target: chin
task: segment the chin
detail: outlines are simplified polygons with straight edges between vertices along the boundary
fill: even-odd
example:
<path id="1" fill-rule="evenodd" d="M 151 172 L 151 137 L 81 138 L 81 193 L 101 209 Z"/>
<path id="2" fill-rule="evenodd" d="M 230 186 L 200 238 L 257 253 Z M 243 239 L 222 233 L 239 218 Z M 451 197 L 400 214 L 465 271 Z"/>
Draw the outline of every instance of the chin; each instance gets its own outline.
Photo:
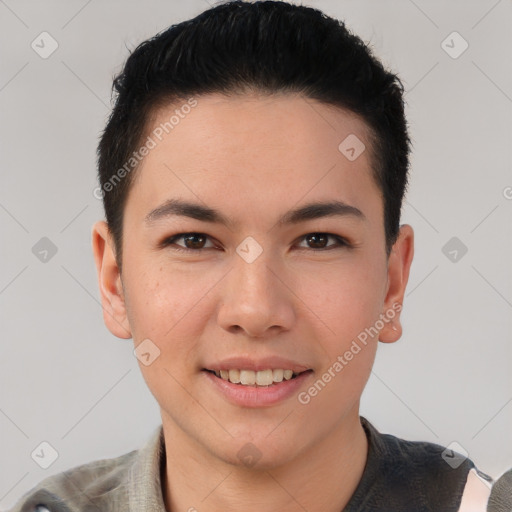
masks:
<path id="1" fill-rule="evenodd" d="M 297 442 L 290 444 L 284 440 L 279 440 L 269 441 L 267 431 L 259 437 L 254 436 L 254 432 L 249 436 L 239 436 L 230 443 L 229 451 L 226 451 L 226 446 L 220 446 L 218 450 L 212 451 L 216 456 L 225 462 L 238 468 L 245 468 L 252 471 L 260 471 L 271 470 L 290 463 L 297 455 Z M 290 439 L 294 438 L 290 433 L 289 435 Z M 303 442 L 298 444 L 303 447 Z"/>

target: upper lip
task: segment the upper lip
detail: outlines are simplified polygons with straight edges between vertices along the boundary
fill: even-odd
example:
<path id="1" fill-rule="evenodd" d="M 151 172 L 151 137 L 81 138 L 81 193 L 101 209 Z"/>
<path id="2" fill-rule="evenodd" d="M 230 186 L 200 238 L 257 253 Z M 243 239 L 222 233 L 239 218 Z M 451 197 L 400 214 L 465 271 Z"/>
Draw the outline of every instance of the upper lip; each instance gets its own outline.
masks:
<path id="1" fill-rule="evenodd" d="M 259 358 L 257 359 L 245 357 L 233 357 L 219 361 L 207 364 L 203 369 L 216 371 L 233 369 L 259 371 L 270 369 L 287 369 L 291 370 L 295 373 L 300 373 L 309 370 L 310 368 L 306 366 L 285 358 L 274 356 L 268 356 L 270 357 Z"/>

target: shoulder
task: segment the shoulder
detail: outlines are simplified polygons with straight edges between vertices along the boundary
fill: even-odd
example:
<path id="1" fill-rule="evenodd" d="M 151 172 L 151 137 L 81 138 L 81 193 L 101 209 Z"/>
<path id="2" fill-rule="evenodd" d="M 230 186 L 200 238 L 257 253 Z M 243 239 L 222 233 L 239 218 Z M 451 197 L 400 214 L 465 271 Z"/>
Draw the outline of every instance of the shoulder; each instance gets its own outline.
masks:
<path id="1" fill-rule="evenodd" d="M 115 458 L 103 459 L 80 465 L 42 480 L 38 485 L 23 495 L 10 512 L 83 512 L 87 511 L 124 512 L 129 509 L 164 510 L 160 484 L 160 474 L 165 462 L 165 447 L 162 425 L 159 425 L 143 446 Z M 39 505 L 44 506 L 38 510 Z"/>
<path id="2" fill-rule="evenodd" d="M 417 510 L 428 511 L 440 510 L 457 512 L 467 486 L 475 487 L 479 485 L 474 478 L 475 474 L 491 479 L 477 470 L 474 463 L 463 454 L 438 444 L 430 442 L 405 440 L 392 435 L 378 432 L 370 422 L 361 416 L 361 422 L 367 434 L 372 462 L 365 470 L 367 482 L 371 481 L 376 500 L 390 500 L 394 505 L 393 509 L 406 511 Z"/>
<path id="3" fill-rule="evenodd" d="M 445 478 L 449 475 L 457 475 L 465 481 L 468 473 L 474 466 L 473 462 L 463 454 L 439 444 L 425 441 L 413 441 L 400 438 L 393 435 L 378 432 L 368 420 L 362 418 L 362 422 L 375 455 L 379 457 L 382 465 L 395 470 L 399 475 L 402 471 L 409 470 L 411 479 L 418 474 L 423 478 L 440 480 Z"/>
<path id="4" fill-rule="evenodd" d="M 112 493 L 118 499 L 127 493 L 126 486 L 131 468 L 137 456 L 138 450 L 134 450 L 118 457 L 98 460 L 77 466 L 52 476 L 47 477 L 23 495 L 9 512 L 35 512 L 38 505 L 43 505 L 52 512 L 72 512 L 86 510 L 109 510 L 107 503 L 113 498 Z"/>

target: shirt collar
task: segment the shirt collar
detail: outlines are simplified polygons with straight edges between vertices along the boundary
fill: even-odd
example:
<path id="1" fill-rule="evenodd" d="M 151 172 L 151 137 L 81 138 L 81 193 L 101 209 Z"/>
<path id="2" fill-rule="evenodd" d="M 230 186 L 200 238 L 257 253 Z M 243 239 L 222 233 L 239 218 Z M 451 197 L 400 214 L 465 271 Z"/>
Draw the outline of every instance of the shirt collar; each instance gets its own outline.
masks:
<path id="1" fill-rule="evenodd" d="M 165 464 L 165 444 L 162 423 L 154 432 L 148 441 L 140 450 L 130 470 L 128 489 L 129 509 L 130 512 L 139 512 L 149 510 L 156 512 L 167 512 L 164 504 L 161 478 Z"/>

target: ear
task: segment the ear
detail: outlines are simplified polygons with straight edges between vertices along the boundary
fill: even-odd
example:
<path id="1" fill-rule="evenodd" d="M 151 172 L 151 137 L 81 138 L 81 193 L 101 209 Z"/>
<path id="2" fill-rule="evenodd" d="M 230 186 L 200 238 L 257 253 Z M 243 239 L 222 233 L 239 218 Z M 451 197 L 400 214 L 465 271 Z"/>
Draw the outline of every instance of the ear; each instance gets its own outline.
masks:
<path id="1" fill-rule="evenodd" d="M 410 225 L 405 224 L 400 227 L 399 236 L 391 251 L 388 262 L 388 283 L 383 313 L 388 320 L 380 332 L 379 341 L 386 343 L 391 343 L 396 341 L 402 336 L 402 329 L 400 318 L 406 286 L 408 281 L 410 268 L 413 259 L 414 251 L 414 232 Z"/>
<path id="2" fill-rule="evenodd" d="M 131 332 L 126 312 L 126 308 L 120 273 L 115 256 L 115 250 L 113 240 L 106 221 L 99 221 L 92 227 L 92 245 L 94 257 L 96 265 L 104 319 L 105 324 L 112 334 L 120 338 L 127 339 L 131 338 Z"/>

